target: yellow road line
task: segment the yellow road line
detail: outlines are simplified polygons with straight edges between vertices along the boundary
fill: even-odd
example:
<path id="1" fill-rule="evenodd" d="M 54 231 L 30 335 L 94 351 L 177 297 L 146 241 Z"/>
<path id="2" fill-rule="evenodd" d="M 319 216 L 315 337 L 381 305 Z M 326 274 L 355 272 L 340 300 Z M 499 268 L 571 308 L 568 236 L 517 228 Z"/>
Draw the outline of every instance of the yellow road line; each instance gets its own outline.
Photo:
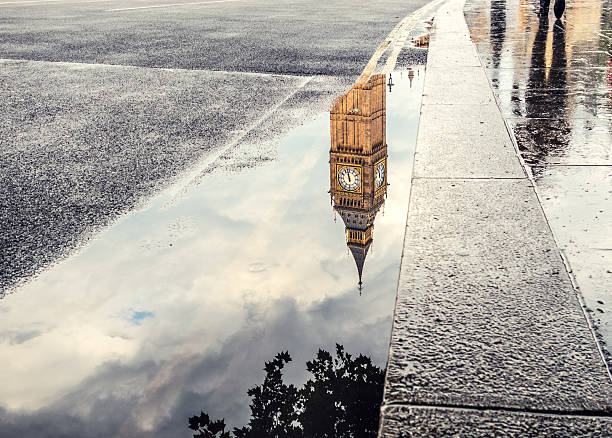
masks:
<path id="1" fill-rule="evenodd" d="M 379 47 L 373 55 L 355 84 L 363 84 L 367 82 L 377 66 L 380 59 L 392 43 L 395 43 L 394 48 L 397 52 L 394 59 L 388 66 L 394 66 L 402 46 L 397 49 L 398 43 L 400 36 L 407 35 L 418 22 L 422 14 L 430 8 L 431 8 L 446 0 L 434 0 L 408 15 L 394 27 L 385 40 Z"/>
<path id="2" fill-rule="evenodd" d="M 419 22 L 427 12 L 440 5 L 445 0 L 435 0 L 416 11 L 409 23 L 404 27 L 399 37 L 396 41 L 384 67 L 383 73 L 391 73 L 394 69 L 396 65 L 398 57 L 405 44 L 410 32 Z"/>

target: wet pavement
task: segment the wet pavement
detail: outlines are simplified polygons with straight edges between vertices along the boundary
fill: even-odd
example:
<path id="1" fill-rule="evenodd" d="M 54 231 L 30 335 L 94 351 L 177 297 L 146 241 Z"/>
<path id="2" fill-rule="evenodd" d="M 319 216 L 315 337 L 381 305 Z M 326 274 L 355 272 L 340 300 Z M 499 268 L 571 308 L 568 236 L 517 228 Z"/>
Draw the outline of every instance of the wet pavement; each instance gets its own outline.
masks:
<path id="1" fill-rule="evenodd" d="M 465 21 L 465 0 L 449 0 L 440 7 L 434 20 L 430 40 L 412 184 L 385 387 L 380 437 L 397 438 L 407 436 L 448 436 L 469 437 L 506 436 L 609 436 L 612 429 L 612 379 L 575 288 L 540 201 L 541 179 L 535 185 L 529 168 L 525 168 L 507 124 L 507 115 L 490 85 L 491 69 L 486 69 L 477 53 L 482 44 L 474 34 L 474 23 L 483 24 L 471 15 L 489 17 L 489 4 L 467 5 L 471 32 Z M 492 9 L 493 22 L 506 14 Z M 584 205 L 578 206 L 581 213 L 587 211 Z M 605 210 L 605 200 L 597 204 Z"/>
<path id="2" fill-rule="evenodd" d="M 544 211 L 576 285 L 581 293 L 600 342 L 609 355 L 612 338 L 612 154 L 612 1 L 567 2 L 562 20 L 555 20 L 552 2 L 547 14 L 536 1 L 468 0 L 464 12 L 470 32 L 491 85 L 498 105 L 515 139 L 524 162 L 532 173 Z"/>
<path id="3" fill-rule="evenodd" d="M 388 75 L 377 75 L 361 88 L 359 99 L 340 100 L 331 117 L 337 124 L 330 137 L 330 113 L 323 112 L 286 134 L 274 156 L 255 167 L 235 165 L 261 149 L 240 148 L 241 154 L 229 153 L 218 158 L 202 176 L 182 190 L 166 192 L 146 208 L 125 217 L 99 235 L 79 253 L 47 271 L 2 300 L 0 308 L 0 362 L 4 363 L 0 381 L 0 436 L 160 436 L 188 435 L 187 418 L 205 409 L 214 419 L 223 417 L 230 426 L 242 426 L 248 419 L 247 389 L 261 381 L 263 363 L 281 351 L 289 351 L 296 365 L 287 367 L 287 380 L 297 384 L 307 377 L 301 364 L 313 357 L 319 347 L 332 351 L 338 342 L 349 352 L 366 354 L 378 367 L 385 367 L 410 183 L 424 73 L 423 66 L 394 72 L 392 91 L 387 87 Z M 333 178 L 336 166 L 358 170 L 367 205 L 356 205 L 353 182 Z M 374 148 L 367 163 L 357 163 L 353 149 L 364 142 Z M 278 117 L 291 110 L 292 101 L 277 108 Z M 371 113 L 358 112 L 368 100 Z M 377 130 L 377 138 L 363 135 Z"/>
<path id="4" fill-rule="evenodd" d="M 16 195 L 38 199 L 57 216 L 47 232 L 62 247 L 82 249 L 0 300 L 0 436 L 175 436 L 189 433 L 186 420 L 202 410 L 234 427 L 248 422 L 248 389 L 262 381 L 262 365 L 283 350 L 294 358 L 284 371 L 288 382 L 300 385 L 309 377 L 302 366 L 321 348 L 331 352 L 338 342 L 350 353 L 367 355 L 381 369 L 389 358 L 381 436 L 430 435 L 489 436 L 492 429 L 513 436 L 541 434 L 606 436 L 610 429 L 610 380 L 570 281 L 579 285 L 601 341 L 610 342 L 610 218 L 608 210 L 610 191 L 610 2 L 569 4 L 562 24 L 537 15 L 537 4 L 468 1 L 463 24 L 463 1 L 450 0 L 438 18 L 427 67 L 402 68 L 425 52 L 391 48 L 387 67 L 347 91 L 375 46 L 373 42 L 355 54 L 337 27 L 316 36 L 344 47 L 337 59 L 320 60 L 305 48 L 278 52 L 266 33 L 254 32 L 265 56 L 246 59 L 244 44 L 220 44 L 222 54 L 192 56 L 196 67 L 231 68 L 241 73 L 153 69 L 148 67 L 186 67 L 182 50 L 155 54 L 145 45 L 123 47 L 116 40 L 94 60 L 85 42 L 67 44 L 77 28 L 61 14 L 49 18 L 32 3 L 42 30 L 23 27 L 25 12 L 8 17 L 10 57 L 51 60 L 64 51 L 70 61 L 140 65 L 144 67 L 2 60 L 5 87 L 17 116 L 0 131 L 13 181 L 43 162 L 26 187 L 13 183 L 3 201 L 16 212 Z M 164 16 L 163 8 L 108 10 L 94 2 L 82 17 L 96 30 L 112 19 L 103 13 L 143 12 L 144 22 Z M 157 34 L 160 48 L 172 32 L 189 41 L 201 29 L 188 10 Z M 265 7 L 244 30 L 236 20 L 219 31 L 224 42 L 233 43 L 239 32 L 261 31 Z M 87 156 L 86 164 L 107 159 L 113 172 L 65 164 L 64 156 L 76 157 Z M 11 228 L 32 226 L 27 220 L 43 217 L 34 201 Z M 156 173 L 168 142 L 179 148 L 162 176 Z M 503 123 L 508 123 L 537 189 L 526 176 Z M 313 24 L 297 23 L 296 36 L 328 23 L 317 10 Z M 114 20 L 125 33 L 120 39 L 135 42 L 128 29 L 143 17 Z M 342 26 L 368 28 L 366 12 L 358 11 Z M 32 270 L 6 276 L 28 277 L 39 267 L 26 250 L 20 260 Z M 137 147 L 145 138 L 148 156 L 141 173 L 130 175 L 141 158 Z M 286 16 L 307 16 L 307 5 L 296 2 Z M 98 179 L 93 192 L 83 191 L 82 174 Z M 55 170 L 64 168 L 64 185 L 48 184 Z M 56 254 L 42 247 L 43 265 L 58 259 Z M 304 60 L 288 69 L 283 71 L 285 55 Z M 144 205 L 141 201 L 159 189 L 161 180 L 167 189 Z M 341 90 L 330 113 L 320 108 Z M 114 138 L 120 138 L 122 156 L 113 157 Z M 422 47 L 430 44 L 428 36 L 410 35 Z M 44 219 L 28 235 L 47 233 Z M 571 268 L 571 279 L 566 274 L 557 243 Z M 64 112 L 76 95 L 80 111 Z M 143 41 L 154 40 L 149 26 L 143 26 Z M 100 106 L 107 121 L 101 124 L 93 117 Z M 80 238 L 102 229 L 85 247 Z M 40 110 L 28 112 L 28 102 L 43 102 Z M 52 72 L 50 86 L 41 87 L 47 70 Z M 58 193 L 69 200 L 69 204 L 55 205 Z M 373 27 L 389 30 L 386 18 Z M 64 29 L 52 43 L 45 36 Z M 78 138 L 75 148 L 61 138 Z M 42 113 L 46 129 L 37 128 Z M 231 14 L 241 15 L 239 1 Z"/>

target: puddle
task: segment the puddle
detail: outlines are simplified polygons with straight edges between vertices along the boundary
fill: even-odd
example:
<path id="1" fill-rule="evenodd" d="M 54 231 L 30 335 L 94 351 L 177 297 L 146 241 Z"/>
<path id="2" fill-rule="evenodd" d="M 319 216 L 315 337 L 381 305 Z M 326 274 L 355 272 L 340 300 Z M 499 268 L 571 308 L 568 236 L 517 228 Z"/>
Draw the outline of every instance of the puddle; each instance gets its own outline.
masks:
<path id="1" fill-rule="evenodd" d="M 234 173 L 218 168 L 206 174 L 197 187 L 164 209 L 157 205 L 129 216 L 104 232 L 76 256 L 50 270 L 0 302 L 0 332 L 11 335 L 0 337 L 3 371 L 0 376 L 0 426 L 15 436 L 33 435 L 42 422 L 47 433 L 68 436 L 188 436 L 187 419 L 203 410 L 213 418 L 224 418 L 230 428 L 244 426 L 249 418 L 247 390 L 263 381 L 263 364 L 286 350 L 293 360 L 282 371 L 287 382 L 300 386 L 311 376 L 304 366 L 321 349 L 334 353 L 340 343 L 349 354 L 367 356 L 375 367 L 385 369 L 406 215 L 424 72 L 423 68 L 394 72 L 392 92 L 388 91 L 386 75 L 377 75 L 337 101 L 332 113 L 324 113 L 294 130 L 279 144 L 278 159 Z"/>

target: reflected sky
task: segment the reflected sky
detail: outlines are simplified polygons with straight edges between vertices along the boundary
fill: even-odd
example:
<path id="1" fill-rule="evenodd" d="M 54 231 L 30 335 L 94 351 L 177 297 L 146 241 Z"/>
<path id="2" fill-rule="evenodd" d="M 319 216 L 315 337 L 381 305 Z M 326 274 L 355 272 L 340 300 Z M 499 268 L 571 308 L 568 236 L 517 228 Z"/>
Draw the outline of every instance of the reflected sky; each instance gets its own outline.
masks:
<path id="1" fill-rule="evenodd" d="M 376 236 L 368 242 L 367 263 L 363 264 L 360 296 L 358 272 L 343 220 L 334 221 L 334 205 L 330 205 L 330 113 L 323 113 L 292 131 L 279 145 L 278 159 L 234 173 L 214 168 L 183 196 L 173 202 L 159 202 L 123 218 L 78 253 L 0 302 L 0 363 L 0 436 L 159 437 L 187 434 L 185 419 L 202 409 L 238 427 L 249 419 L 246 390 L 262 377 L 261 365 L 280 350 L 289 350 L 297 365 L 313 357 L 318 348 L 332 350 L 337 341 L 349 351 L 369 355 L 378 366 L 385 366 L 409 191 L 414 147 L 424 71 L 415 68 L 409 79 L 407 71 L 394 73 L 393 93 L 386 93 L 386 156 L 384 208 L 376 210 Z M 305 379 L 305 369 L 289 366 L 286 374 L 288 381 L 299 382 Z"/>

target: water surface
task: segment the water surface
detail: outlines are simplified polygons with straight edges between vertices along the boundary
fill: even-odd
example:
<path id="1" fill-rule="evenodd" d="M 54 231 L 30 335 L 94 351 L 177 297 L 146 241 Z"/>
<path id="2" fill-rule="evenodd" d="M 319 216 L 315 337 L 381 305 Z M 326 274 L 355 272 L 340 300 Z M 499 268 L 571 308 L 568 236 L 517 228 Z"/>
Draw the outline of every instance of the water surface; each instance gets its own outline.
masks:
<path id="1" fill-rule="evenodd" d="M 277 159 L 256 167 L 230 172 L 215 165 L 185 195 L 170 202 L 162 199 L 128 216 L 102 233 L 78 254 L 51 269 L 0 302 L 0 361 L 4 368 L 0 376 L 0 436 L 130 436 L 188 436 L 187 418 L 203 409 L 214 417 L 224 417 L 230 426 L 242 426 L 249 416 L 247 389 L 263 379 L 262 365 L 280 351 L 289 350 L 295 365 L 286 369 L 287 380 L 298 383 L 306 380 L 304 365 L 321 347 L 333 352 L 335 343 L 342 343 L 349 352 L 366 354 L 381 368 L 386 364 L 406 213 L 424 70 L 394 72 L 392 93 L 386 89 L 387 184 L 385 201 L 377 207 L 367 254 L 362 262 L 361 288 L 357 262 L 347 243 L 344 222 L 330 203 L 330 113 L 321 113 L 294 130 L 281 142 Z"/>

